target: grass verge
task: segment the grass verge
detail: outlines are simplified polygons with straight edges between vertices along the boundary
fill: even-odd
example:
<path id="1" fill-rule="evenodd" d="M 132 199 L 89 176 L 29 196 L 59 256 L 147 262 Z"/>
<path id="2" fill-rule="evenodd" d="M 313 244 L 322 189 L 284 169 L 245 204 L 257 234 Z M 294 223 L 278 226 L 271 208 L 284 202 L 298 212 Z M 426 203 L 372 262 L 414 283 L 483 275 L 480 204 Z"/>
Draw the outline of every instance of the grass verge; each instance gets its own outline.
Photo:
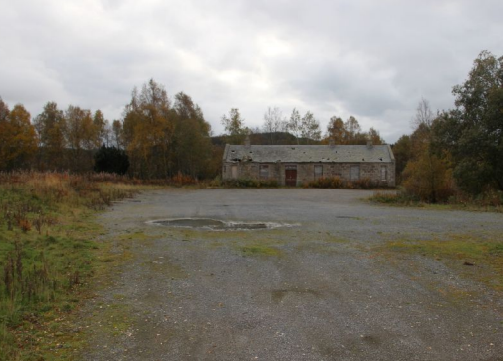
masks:
<path id="1" fill-rule="evenodd" d="M 453 210 L 481 211 L 486 212 L 503 212 L 503 207 L 502 203 L 503 195 L 498 192 L 487 192 L 476 197 L 471 197 L 464 195 L 459 195 L 451 197 L 448 201 L 441 203 L 430 203 L 422 201 L 404 191 L 375 191 L 373 195 L 367 199 L 371 202 L 389 205 L 401 206 L 424 207 L 430 209 Z"/>
<path id="2" fill-rule="evenodd" d="M 52 173 L 0 173 L 0 360 L 19 361 L 70 360 L 82 341 L 75 337 L 71 320 L 72 312 L 87 295 L 90 281 L 97 269 L 97 261 L 104 250 L 102 245 L 94 240 L 103 232 L 93 221 L 93 216 L 116 200 L 131 197 L 139 190 L 139 186 L 117 182 L 97 181 L 91 177 Z"/>
<path id="3" fill-rule="evenodd" d="M 503 291 L 503 241 L 500 237 L 496 235 L 484 238 L 475 238 L 469 235 L 454 235 L 447 239 L 419 240 L 408 240 L 390 241 L 380 250 L 396 253 L 404 253 L 421 255 L 441 261 L 463 270 L 462 275 L 482 282 L 496 290 Z"/>

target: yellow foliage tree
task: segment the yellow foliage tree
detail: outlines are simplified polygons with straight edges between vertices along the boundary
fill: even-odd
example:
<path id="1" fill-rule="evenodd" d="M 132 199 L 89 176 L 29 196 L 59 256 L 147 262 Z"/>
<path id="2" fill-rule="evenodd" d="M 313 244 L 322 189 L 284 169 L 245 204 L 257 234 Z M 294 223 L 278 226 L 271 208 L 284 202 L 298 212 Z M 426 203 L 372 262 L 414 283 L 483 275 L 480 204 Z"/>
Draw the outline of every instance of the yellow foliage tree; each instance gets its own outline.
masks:
<path id="1" fill-rule="evenodd" d="M 422 99 L 417 109 L 415 123 L 417 126 L 410 138 L 411 146 L 411 158 L 408 162 L 402 174 L 403 178 L 403 185 L 407 192 L 419 198 L 424 201 L 435 203 L 439 201 L 445 201 L 453 194 L 454 184 L 452 176 L 452 168 L 450 160 L 450 156 L 448 152 L 440 154 L 433 149 L 433 141 L 432 126 L 435 121 L 433 114 L 430 109 L 427 101 Z"/>
<path id="2" fill-rule="evenodd" d="M 44 107 L 43 112 L 36 117 L 34 121 L 36 130 L 38 134 L 40 161 L 39 167 L 42 169 L 61 170 L 65 168 L 65 154 L 66 142 L 65 138 L 66 124 L 65 118 L 63 112 L 59 110 L 55 102 L 48 102 Z"/>
<path id="3" fill-rule="evenodd" d="M 6 117 L 0 118 L 0 170 L 8 171 L 21 168 L 28 168 L 36 153 L 37 145 L 36 133 L 34 128 L 30 121 L 30 114 L 21 104 L 17 104 L 10 113 L 4 104 Z"/>
<path id="4" fill-rule="evenodd" d="M 130 168 L 133 175 L 143 178 L 167 178 L 171 173 L 171 165 L 169 159 L 169 153 L 171 145 L 173 132 L 173 127 L 172 117 L 170 113 L 170 104 L 167 93 L 163 87 L 151 79 L 148 83 L 143 85 L 141 92 L 133 91 L 131 102 L 126 107 L 123 128 L 123 134 L 127 152 L 130 159 Z"/>

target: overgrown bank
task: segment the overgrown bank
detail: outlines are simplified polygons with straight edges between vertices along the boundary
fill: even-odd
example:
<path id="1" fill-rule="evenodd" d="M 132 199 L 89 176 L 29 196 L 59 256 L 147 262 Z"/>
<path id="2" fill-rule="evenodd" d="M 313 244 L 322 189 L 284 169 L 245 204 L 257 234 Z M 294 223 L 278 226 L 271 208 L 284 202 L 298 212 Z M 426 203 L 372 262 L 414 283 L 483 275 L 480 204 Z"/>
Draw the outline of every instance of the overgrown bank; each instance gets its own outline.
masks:
<path id="1" fill-rule="evenodd" d="M 93 215 L 111 205 L 113 201 L 133 196 L 141 188 L 137 185 L 122 183 L 119 178 L 103 176 L 81 176 L 53 173 L 0 173 L 0 360 L 42 360 L 67 359 L 72 352 L 72 335 L 62 332 L 68 318 L 89 289 L 88 285 L 97 268 L 97 258 L 105 249 L 95 240 L 102 230 L 93 221 Z"/>
<path id="2" fill-rule="evenodd" d="M 446 208 L 449 209 L 457 209 L 477 211 L 503 212 L 503 191 L 490 190 L 475 196 L 458 191 L 444 201 L 433 204 L 423 200 L 419 197 L 404 190 L 396 191 L 375 191 L 373 195 L 368 199 L 372 202 L 383 204 L 402 206 Z"/>

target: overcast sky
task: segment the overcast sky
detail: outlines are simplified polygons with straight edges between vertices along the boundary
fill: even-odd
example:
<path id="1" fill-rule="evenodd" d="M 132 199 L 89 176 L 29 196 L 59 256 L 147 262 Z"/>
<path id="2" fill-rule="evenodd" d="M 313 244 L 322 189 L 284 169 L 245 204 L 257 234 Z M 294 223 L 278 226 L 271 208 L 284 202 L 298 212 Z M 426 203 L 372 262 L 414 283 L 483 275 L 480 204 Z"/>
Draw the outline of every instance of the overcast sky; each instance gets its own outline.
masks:
<path id="1" fill-rule="evenodd" d="M 56 101 L 63 110 L 70 104 L 93 110 L 101 109 L 108 120 L 119 119 L 134 86 L 140 86 L 151 78 L 164 85 L 170 97 L 182 90 L 200 105 L 215 134 L 223 132 L 219 119 L 232 108 L 238 108 L 249 127 L 261 126 L 267 107 L 279 107 L 287 118 L 295 106 L 301 113 L 312 111 L 325 130 L 329 117 L 336 115 L 345 119 L 352 115 L 358 119 L 364 130 L 374 126 L 390 144 L 404 133 L 410 133 L 410 122 L 421 96 L 428 100 L 434 110 L 453 108 L 452 86 L 465 80 L 474 60 L 482 50 L 488 50 L 497 56 L 503 56 L 503 0 L 460 1 L 312 0 L 242 0 L 182 1 L 160 0 L 0 0 L 0 95 L 12 108 L 16 102 L 24 104 L 34 117 L 39 114 L 47 101 Z"/>

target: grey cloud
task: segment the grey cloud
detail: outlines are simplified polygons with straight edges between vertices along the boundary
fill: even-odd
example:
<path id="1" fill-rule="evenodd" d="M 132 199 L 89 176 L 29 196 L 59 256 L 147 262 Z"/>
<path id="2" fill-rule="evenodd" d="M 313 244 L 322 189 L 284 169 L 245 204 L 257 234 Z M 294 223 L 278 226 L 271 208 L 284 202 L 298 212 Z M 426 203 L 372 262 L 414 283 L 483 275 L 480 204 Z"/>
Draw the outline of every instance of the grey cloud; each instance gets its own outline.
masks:
<path id="1" fill-rule="evenodd" d="M 74 104 L 93 109 L 103 109 L 108 119 L 119 118 L 134 86 L 139 86 L 152 77 L 165 86 L 171 95 L 183 90 L 199 103 L 217 134 L 222 130 L 218 119 L 232 107 L 238 107 L 250 126 L 259 126 L 267 106 L 279 106 L 287 116 L 293 107 L 312 111 L 324 126 L 331 115 L 356 116 L 365 127 L 375 126 L 388 141 L 395 141 L 401 134 L 410 132 L 410 120 L 421 97 L 427 98 L 436 110 L 453 107 L 452 86 L 465 80 L 474 59 L 481 50 L 487 49 L 498 55 L 503 55 L 503 46 L 501 42 L 503 2 L 490 0 L 478 3 L 466 0 L 454 1 L 335 1 L 265 0 L 173 1 L 93 0 L 82 2 L 21 0 L 17 1 L 0 0 L 0 33 L 5 34 L 0 45 L 0 96 L 12 105 L 17 102 L 24 103 L 35 116 L 46 101 L 55 100 L 62 106 Z"/>

